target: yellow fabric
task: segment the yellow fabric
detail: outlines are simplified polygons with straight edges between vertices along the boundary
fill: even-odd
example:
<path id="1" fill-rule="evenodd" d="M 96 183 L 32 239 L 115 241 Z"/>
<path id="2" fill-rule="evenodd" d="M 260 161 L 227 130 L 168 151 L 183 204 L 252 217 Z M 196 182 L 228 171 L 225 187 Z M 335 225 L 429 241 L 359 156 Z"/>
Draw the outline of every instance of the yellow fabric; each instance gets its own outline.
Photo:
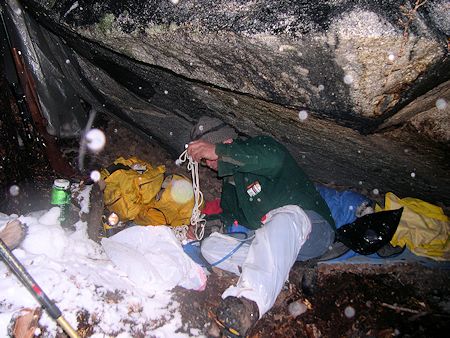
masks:
<path id="1" fill-rule="evenodd" d="M 185 177 L 180 175 L 167 176 L 165 183 L 166 187 L 162 189 L 156 198 L 141 211 L 134 221 L 143 224 L 160 225 L 165 224 L 173 226 L 179 226 L 189 224 L 194 204 L 194 194 L 191 181 Z"/>
<path id="2" fill-rule="evenodd" d="M 436 260 L 450 260 L 450 243 L 449 239 L 450 225 L 449 219 L 444 213 L 442 208 L 418 199 L 409 197 L 401 199 L 392 193 L 387 193 L 385 197 L 385 210 L 392 210 L 404 207 L 401 219 L 398 228 L 391 241 L 391 245 L 407 246 L 409 250 L 417 255 L 432 258 Z M 377 209 L 381 209 L 378 205 Z"/>
<path id="3" fill-rule="evenodd" d="M 182 175 L 172 175 L 164 178 L 165 168 L 162 164 L 155 168 L 149 163 L 134 157 L 127 159 L 120 157 L 113 164 L 122 164 L 131 167 L 135 165 L 145 166 L 146 171 L 142 173 L 132 169 L 118 169 L 111 174 L 104 168 L 101 172 L 101 176 L 105 180 L 106 186 L 103 195 L 105 205 L 109 211 L 114 212 L 118 215 L 121 221 L 131 221 L 140 225 L 163 225 L 178 226 L 190 224 L 190 220 L 194 204 L 194 195 L 191 181 Z"/>
<path id="4" fill-rule="evenodd" d="M 154 199 L 161 187 L 164 177 L 165 167 L 161 165 L 155 168 L 151 164 L 133 157 L 127 160 L 121 157 L 113 163 L 120 163 L 131 167 L 136 164 L 145 165 L 146 171 L 142 174 L 132 169 L 128 170 L 120 169 L 114 172 L 110 175 L 106 170 L 102 170 L 102 176 L 105 180 L 106 186 L 103 194 L 105 206 L 111 211 L 117 213 L 121 221 L 126 221 L 133 220 L 139 213 L 143 205 L 150 203 Z"/>

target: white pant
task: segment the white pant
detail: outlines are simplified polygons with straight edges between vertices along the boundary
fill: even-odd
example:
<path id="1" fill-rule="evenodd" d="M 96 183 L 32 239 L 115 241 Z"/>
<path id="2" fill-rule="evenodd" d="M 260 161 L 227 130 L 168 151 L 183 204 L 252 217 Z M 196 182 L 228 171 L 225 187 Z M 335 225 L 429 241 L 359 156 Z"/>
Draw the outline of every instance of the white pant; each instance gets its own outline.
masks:
<path id="1" fill-rule="evenodd" d="M 254 238 L 250 245 L 243 245 L 238 251 L 233 263 L 242 266 L 242 272 L 236 286 L 230 286 L 222 295 L 222 299 L 229 296 L 242 297 L 255 301 L 258 306 L 260 317 L 272 307 L 285 282 L 301 248 L 311 231 L 311 223 L 305 212 L 299 207 L 295 205 L 289 205 L 271 211 L 267 215 L 264 226 L 256 230 Z M 218 247 L 213 241 L 217 241 L 217 236 L 211 238 L 211 242 L 207 243 L 210 238 L 205 239 L 202 245 L 202 255 L 211 263 L 215 263 L 216 259 L 207 254 L 213 248 L 217 254 Z M 218 255 L 223 257 L 229 253 L 229 246 Z M 243 257 L 240 261 L 236 261 L 236 257 Z"/>

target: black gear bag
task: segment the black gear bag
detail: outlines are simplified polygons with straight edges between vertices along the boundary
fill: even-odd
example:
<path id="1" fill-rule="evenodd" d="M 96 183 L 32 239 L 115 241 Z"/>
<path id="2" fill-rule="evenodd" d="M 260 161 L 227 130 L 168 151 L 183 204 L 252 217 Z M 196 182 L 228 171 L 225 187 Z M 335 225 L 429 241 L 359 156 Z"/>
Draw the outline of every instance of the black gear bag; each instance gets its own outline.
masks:
<path id="1" fill-rule="evenodd" d="M 383 211 L 370 214 L 360 217 L 353 222 L 345 225 L 336 230 L 336 239 L 341 242 L 354 251 L 362 255 L 369 255 L 374 253 L 390 242 L 396 231 L 402 214 L 403 208 L 393 210 Z"/>

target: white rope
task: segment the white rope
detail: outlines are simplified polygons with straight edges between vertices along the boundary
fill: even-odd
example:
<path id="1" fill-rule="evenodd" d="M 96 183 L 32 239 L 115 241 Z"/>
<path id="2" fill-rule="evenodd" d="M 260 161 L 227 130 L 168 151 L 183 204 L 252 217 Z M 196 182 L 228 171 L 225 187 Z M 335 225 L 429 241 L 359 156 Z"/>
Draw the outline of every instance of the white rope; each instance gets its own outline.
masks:
<path id="1" fill-rule="evenodd" d="M 186 161 L 188 161 L 187 168 L 191 172 L 193 189 L 194 193 L 194 205 L 190 221 L 191 225 L 195 226 L 195 235 L 197 240 L 202 240 L 204 235 L 206 221 L 200 211 L 200 207 L 203 202 L 203 195 L 200 190 L 198 168 L 198 162 L 194 161 L 187 153 L 187 148 L 179 157 L 179 158 L 176 162 L 177 166 Z M 200 228 L 200 233 L 198 232 Z"/>

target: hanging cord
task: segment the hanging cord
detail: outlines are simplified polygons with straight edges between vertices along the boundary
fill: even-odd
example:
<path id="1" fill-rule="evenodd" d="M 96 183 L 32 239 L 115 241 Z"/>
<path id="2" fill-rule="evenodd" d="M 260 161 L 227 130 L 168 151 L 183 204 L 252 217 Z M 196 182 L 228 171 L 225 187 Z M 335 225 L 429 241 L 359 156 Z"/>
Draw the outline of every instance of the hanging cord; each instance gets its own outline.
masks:
<path id="1" fill-rule="evenodd" d="M 198 263 L 212 272 L 211 268 L 218 265 L 228 259 L 232 257 L 245 243 L 253 240 L 256 234 L 253 234 L 249 237 L 247 233 L 243 232 L 228 232 L 224 234 L 230 236 L 239 242 L 233 249 L 224 256 L 213 263 L 209 263 L 203 256 L 201 252 L 201 246 L 202 240 L 196 240 L 189 243 L 188 245 L 192 247 L 198 247 L 198 258 L 202 261 Z M 243 235 L 244 238 L 242 239 L 235 237 L 233 237 L 237 235 Z"/>
<path id="2" fill-rule="evenodd" d="M 195 225 L 195 236 L 197 240 L 202 240 L 204 235 L 206 221 L 200 211 L 200 207 L 203 202 L 203 194 L 200 190 L 198 168 L 198 162 L 194 161 L 187 153 L 187 149 L 182 152 L 178 159 L 175 163 L 178 165 L 188 160 L 187 167 L 188 171 L 191 171 L 193 189 L 194 193 L 194 201 L 195 201 L 190 221 L 191 225 Z"/>

